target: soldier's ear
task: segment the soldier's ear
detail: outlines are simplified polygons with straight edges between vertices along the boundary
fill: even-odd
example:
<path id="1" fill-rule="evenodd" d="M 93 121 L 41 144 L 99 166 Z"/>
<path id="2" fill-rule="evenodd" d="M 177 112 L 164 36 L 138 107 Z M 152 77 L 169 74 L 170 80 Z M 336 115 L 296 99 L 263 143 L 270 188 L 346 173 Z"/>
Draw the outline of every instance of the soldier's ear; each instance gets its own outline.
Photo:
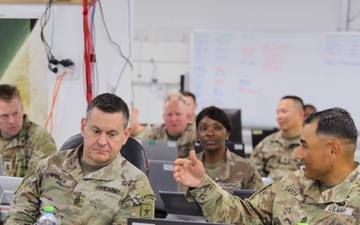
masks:
<path id="1" fill-rule="evenodd" d="M 340 141 L 335 140 L 331 140 L 333 141 L 330 141 L 329 145 L 330 149 L 330 153 L 331 157 L 333 157 L 337 158 L 341 152 L 342 150 L 341 146 L 339 142 Z"/>

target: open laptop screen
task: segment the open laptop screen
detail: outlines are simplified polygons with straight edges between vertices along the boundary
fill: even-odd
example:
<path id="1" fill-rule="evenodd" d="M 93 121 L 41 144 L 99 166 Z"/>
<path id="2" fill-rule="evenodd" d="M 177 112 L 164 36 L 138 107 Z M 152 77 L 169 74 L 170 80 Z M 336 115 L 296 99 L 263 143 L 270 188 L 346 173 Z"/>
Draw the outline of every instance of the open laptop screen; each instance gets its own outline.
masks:
<path id="1" fill-rule="evenodd" d="M 4 171 L 3 166 L 2 159 L 0 156 L 0 176 L 3 176 L 4 175 Z"/>
<path id="2" fill-rule="evenodd" d="M 253 195 L 253 194 L 257 192 L 256 190 L 239 189 L 235 189 L 234 191 L 234 195 L 235 195 L 241 198 L 242 199 L 248 198 Z"/>
<path id="3" fill-rule="evenodd" d="M 152 140 L 139 140 L 140 143 L 143 147 L 145 151 L 148 158 L 148 159 L 165 160 L 173 161 L 178 158 L 178 147 L 177 142 L 173 141 Z"/>
<path id="4" fill-rule="evenodd" d="M 1 205 L 10 205 L 12 200 L 13 195 L 16 190 L 20 185 L 23 179 L 24 178 L 16 177 L 4 176 L 0 176 L 0 195 Z"/>
<path id="5" fill-rule="evenodd" d="M 128 218 L 128 225 L 206 225 L 228 225 L 230 224 L 217 223 L 213 223 L 205 222 L 207 223 L 202 222 L 190 221 L 177 220 L 161 219 L 155 219 L 135 218 Z"/>
<path id="6" fill-rule="evenodd" d="M 167 213 L 170 214 L 186 215 L 191 216 L 198 216 L 202 217 L 203 215 L 201 208 L 196 202 L 188 202 L 185 196 L 185 194 L 186 193 L 182 192 L 160 191 L 159 193 L 164 205 L 164 207 Z"/>

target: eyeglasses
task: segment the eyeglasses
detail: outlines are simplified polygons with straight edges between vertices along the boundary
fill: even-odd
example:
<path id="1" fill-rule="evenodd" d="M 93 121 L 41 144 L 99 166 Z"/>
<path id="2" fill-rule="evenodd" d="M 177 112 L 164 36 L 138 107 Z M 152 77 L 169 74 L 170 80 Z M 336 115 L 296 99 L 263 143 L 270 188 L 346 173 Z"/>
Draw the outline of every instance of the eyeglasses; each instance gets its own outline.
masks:
<path id="1" fill-rule="evenodd" d="M 10 115 L 15 118 L 18 118 L 20 116 L 20 112 L 18 111 L 15 112 L 10 114 L 4 114 L 0 115 L 0 120 L 4 120 L 4 121 L 9 119 L 10 117 Z"/>

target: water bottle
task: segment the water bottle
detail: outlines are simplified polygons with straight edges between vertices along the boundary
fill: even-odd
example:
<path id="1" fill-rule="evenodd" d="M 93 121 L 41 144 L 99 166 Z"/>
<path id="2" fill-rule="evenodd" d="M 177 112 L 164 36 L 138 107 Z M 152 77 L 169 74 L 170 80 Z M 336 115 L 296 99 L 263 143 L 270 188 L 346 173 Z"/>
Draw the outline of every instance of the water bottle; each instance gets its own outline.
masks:
<path id="1" fill-rule="evenodd" d="M 58 224 L 55 216 L 53 213 L 54 207 L 50 206 L 45 206 L 44 209 L 44 213 L 40 216 L 38 220 L 35 224 L 36 225 L 56 225 Z"/>

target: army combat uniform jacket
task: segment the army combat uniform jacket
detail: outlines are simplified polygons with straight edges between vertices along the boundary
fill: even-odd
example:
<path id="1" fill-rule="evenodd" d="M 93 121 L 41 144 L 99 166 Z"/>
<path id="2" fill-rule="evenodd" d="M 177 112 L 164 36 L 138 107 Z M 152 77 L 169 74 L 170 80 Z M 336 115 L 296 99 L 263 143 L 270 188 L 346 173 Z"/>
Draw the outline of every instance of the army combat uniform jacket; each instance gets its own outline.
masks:
<path id="1" fill-rule="evenodd" d="M 305 178 L 302 170 L 299 170 L 268 186 L 244 201 L 237 197 L 229 194 L 208 177 L 204 181 L 198 188 L 194 189 L 187 193 L 188 198 L 195 198 L 202 208 L 207 221 L 222 223 L 239 224 L 267 224 L 280 225 L 278 224 L 295 225 L 302 223 L 313 225 L 356 225 L 360 224 L 360 203 L 359 199 L 360 187 L 360 167 L 357 162 L 357 168 L 341 183 L 330 188 L 320 192 L 320 182 L 310 180 Z"/>
<path id="2" fill-rule="evenodd" d="M 263 177 L 269 177 L 275 180 L 281 179 L 284 176 L 291 172 L 298 170 L 300 167 L 300 162 L 295 159 L 295 154 L 297 149 L 300 144 L 300 134 L 298 137 L 290 139 L 284 138 L 281 130 L 266 137 L 255 147 L 251 156 L 250 160 L 258 169 Z"/>
<path id="3" fill-rule="evenodd" d="M 41 159 L 45 158 L 49 156 L 57 151 L 56 146 L 53 139 L 49 133 L 45 129 L 34 123 L 28 120 L 27 116 L 24 114 L 24 119 L 23 126 L 19 134 L 11 140 L 3 139 L 0 134 L 0 157 L 2 157 L 4 172 L 5 175 L 9 176 L 24 177 L 27 169 L 31 167 L 32 164 L 37 163 Z"/>
<path id="4" fill-rule="evenodd" d="M 226 149 L 226 153 L 222 162 L 215 170 L 214 173 L 211 173 L 210 178 L 212 179 L 225 190 L 233 194 L 234 189 L 242 189 L 259 190 L 263 188 L 263 184 L 261 178 L 261 176 L 257 169 L 247 160 Z M 202 151 L 196 155 L 199 160 L 205 165 L 204 153 Z M 187 190 L 187 187 L 181 186 L 180 190 L 184 192 Z"/>
<path id="5" fill-rule="evenodd" d="M 76 149 L 62 151 L 44 160 L 39 162 L 37 167 L 32 167 L 28 172 L 23 182 L 15 193 L 12 206 L 6 215 L 5 220 L 7 225 L 20 224 L 33 224 L 43 211 L 45 206 L 54 206 L 54 213 L 59 223 L 65 225 L 112 225 L 119 224 L 126 225 L 129 217 L 154 218 L 154 195 L 146 175 L 135 167 L 119 154 L 111 163 L 94 172 L 91 173 L 84 177 L 79 161 L 83 148 L 83 144 Z"/>
<path id="6" fill-rule="evenodd" d="M 171 136 L 167 133 L 166 128 L 164 124 L 160 125 L 154 125 L 149 132 L 147 136 L 148 139 L 158 140 L 169 141 L 177 141 L 179 157 L 181 158 L 185 158 L 189 156 L 189 154 L 190 150 L 194 149 L 194 144 L 196 140 L 196 128 L 194 124 L 190 123 L 189 122 L 187 127 L 182 133 L 179 137 L 173 137 Z"/>

